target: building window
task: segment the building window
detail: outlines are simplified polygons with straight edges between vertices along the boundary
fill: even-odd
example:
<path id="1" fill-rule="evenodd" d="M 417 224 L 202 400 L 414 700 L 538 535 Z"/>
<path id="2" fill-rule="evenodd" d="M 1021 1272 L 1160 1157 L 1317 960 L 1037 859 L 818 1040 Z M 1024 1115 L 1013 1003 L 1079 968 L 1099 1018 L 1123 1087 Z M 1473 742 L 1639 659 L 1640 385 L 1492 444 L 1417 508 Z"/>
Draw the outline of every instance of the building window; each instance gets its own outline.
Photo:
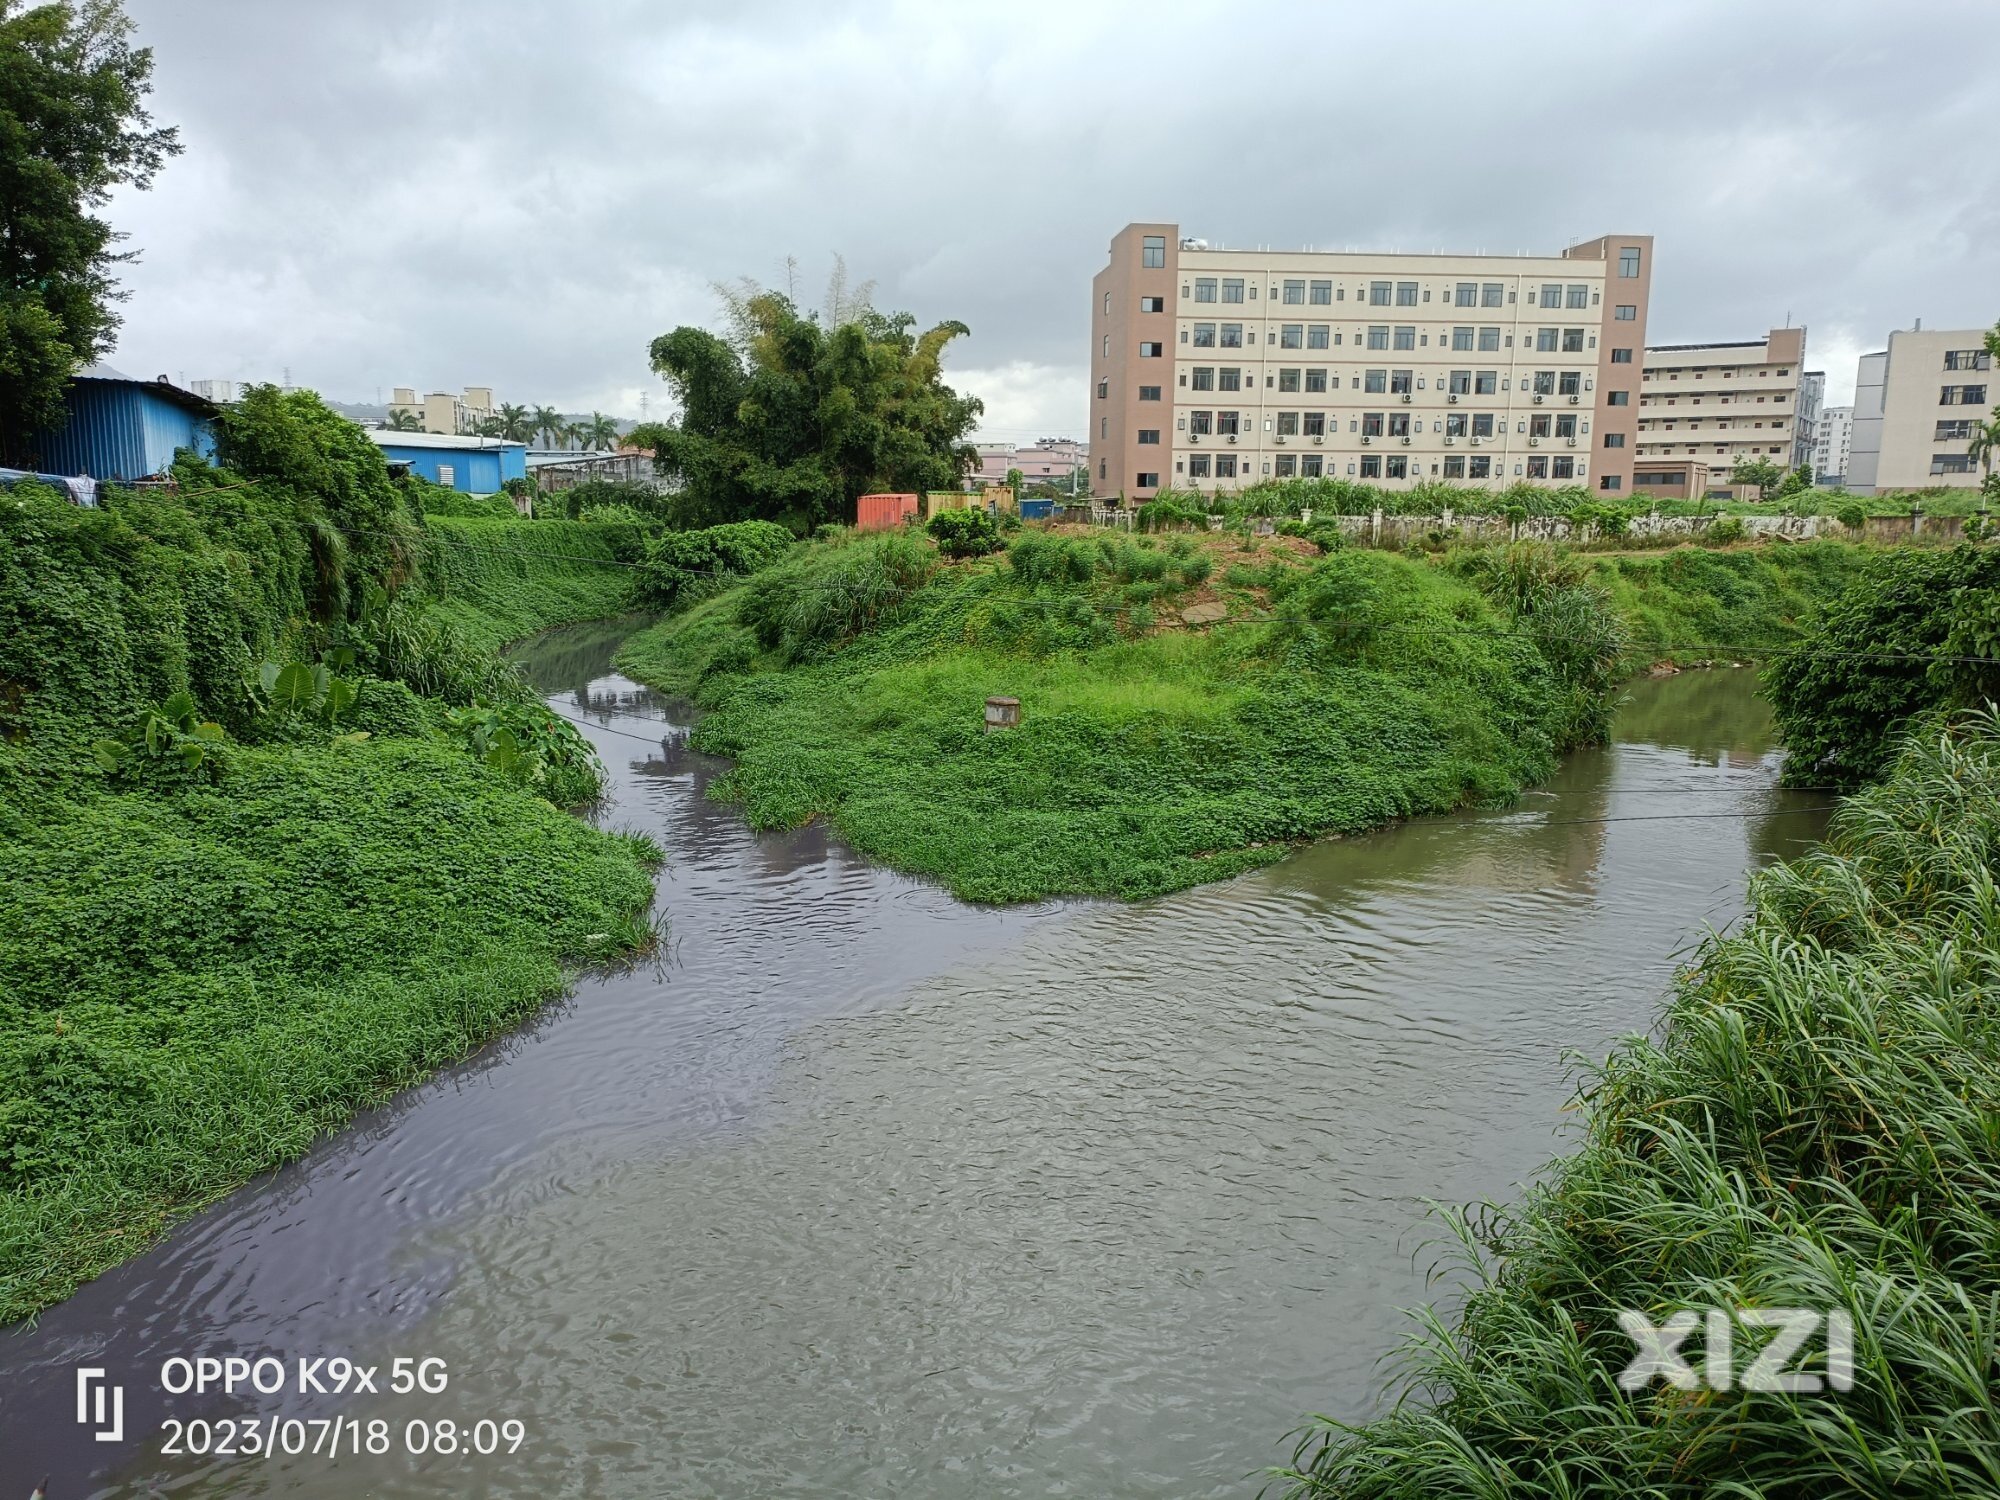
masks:
<path id="1" fill-rule="evenodd" d="M 1445 435 L 1449 437 L 1463 437 L 1467 435 L 1467 415 L 1461 412 L 1453 412 L 1447 414 L 1444 420 Z"/>
<path id="2" fill-rule="evenodd" d="M 1233 392 L 1241 389 L 1241 370 L 1237 367 L 1218 367 L 1218 389 L 1227 392 Z"/>
<path id="3" fill-rule="evenodd" d="M 1164 298 L 1159 296 L 1141 296 L 1139 310 L 1143 313 L 1152 313 L 1165 312 Z"/>
<path id="4" fill-rule="evenodd" d="M 1962 441 L 1971 439 L 1974 422 L 1970 419 L 1942 420 L 1937 422 L 1933 441 Z"/>
<path id="5" fill-rule="evenodd" d="M 1298 349 L 1304 347 L 1304 325 L 1294 324 L 1283 324 L 1279 346 L 1288 349 Z"/>
<path id="6" fill-rule="evenodd" d="M 1138 399 L 1142 402 L 1150 401 L 1157 402 L 1162 399 L 1162 388 L 1158 385 L 1140 385 L 1138 389 Z"/>
<path id="7" fill-rule="evenodd" d="M 1453 351 L 1470 352 L 1475 348 L 1475 329 L 1468 327 L 1454 327 L 1451 336 L 1451 347 Z"/>
<path id="8" fill-rule="evenodd" d="M 1614 318 L 1618 321 L 1636 321 L 1636 305 L 1626 304 L 1620 304 L 1614 308 Z"/>
<path id="9" fill-rule="evenodd" d="M 1163 268 L 1165 264 L 1165 239 L 1161 236 L 1144 236 L 1142 242 L 1142 267 L 1147 268 Z"/>
<path id="10" fill-rule="evenodd" d="M 1192 347 L 1203 348 L 1214 347 L 1216 342 L 1216 324 L 1198 322 L 1193 325 Z"/>
<path id="11" fill-rule="evenodd" d="M 1472 374 L 1471 370 L 1452 370 L 1449 376 L 1449 393 L 1456 395 L 1465 395 L 1471 393 L 1471 384 Z"/>
<path id="12" fill-rule="evenodd" d="M 1559 329 L 1545 327 L 1537 330 L 1535 347 L 1537 352 L 1557 352 L 1559 340 Z"/>
<path id="13" fill-rule="evenodd" d="M 1972 460 L 1967 454 L 1934 453 L 1929 472 L 1934 475 L 1970 474 L 1973 470 Z"/>
<path id="14" fill-rule="evenodd" d="M 1364 372 L 1364 393 L 1375 394 L 1386 393 L 1388 373 L 1386 369 L 1369 369 Z"/>
<path id="15" fill-rule="evenodd" d="M 1210 456 L 1204 453 L 1191 455 L 1187 460 L 1187 472 L 1191 478 L 1205 478 L 1209 476 L 1210 470 Z"/>
<path id="16" fill-rule="evenodd" d="M 1495 415 L 1491 413 L 1477 413 L 1472 416 L 1471 435 L 1478 438 L 1490 438 L 1494 436 Z"/>
<path id="17" fill-rule="evenodd" d="M 1325 392 L 1327 388 L 1327 371 L 1323 369 L 1308 369 L 1305 373 L 1305 382 L 1304 389 L 1308 392 Z"/>
<path id="18" fill-rule="evenodd" d="M 1324 437 L 1326 413 L 1318 411 L 1303 413 L 1303 435 L 1310 437 Z"/>
<path id="19" fill-rule="evenodd" d="M 1295 412 L 1278 412 L 1276 419 L 1276 435 L 1281 436 L 1297 436 L 1299 432 L 1299 414 Z"/>
<path id="20" fill-rule="evenodd" d="M 1580 395 L 1580 388 L 1581 376 L 1579 371 L 1563 371 L 1558 375 L 1558 394 L 1566 396 L 1573 396 Z"/>
<path id="21" fill-rule="evenodd" d="M 1569 353 L 1579 353 L 1584 351 L 1584 330 L 1579 328 L 1565 328 L 1562 335 L 1562 352 Z"/>
<path id="22" fill-rule="evenodd" d="M 1443 477 L 1448 480 L 1465 478 L 1465 457 L 1461 455 L 1448 455 L 1443 461 Z"/>
<path id="23" fill-rule="evenodd" d="M 1163 356 L 1164 345 L 1156 341 L 1142 341 L 1139 345 L 1139 358 L 1158 358 Z"/>
<path id="24" fill-rule="evenodd" d="M 1160 440 L 1160 433 L 1158 429 L 1140 429 L 1137 433 L 1137 442 L 1142 445 L 1158 445 Z"/>
<path id="25" fill-rule="evenodd" d="M 1619 253 L 1619 275 L 1624 278 L 1636 278 L 1640 273 L 1640 249 L 1636 247 L 1623 247 Z"/>
<path id="26" fill-rule="evenodd" d="M 1283 303 L 1287 305 L 1304 305 L 1306 300 L 1306 284 L 1304 280 L 1288 280 L 1283 281 L 1282 294 Z"/>
<path id="27" fill-rule="evenodd" d="M 1141 472 L 1136 475 L 1135 488 L 1157 488 L 1159 484 L 1159 477 L 1157 472 Z"/>
<path id="28" fill-rule="evenodd" d="M 1205 436 L 1213 433 L 1213 414 L 1208 410 L 1191 410 L 1188 415 L 1188 430 L 1191 436 Z"/>
<path id="29" fill-rule="evenodd" d="M 1626 435 L 1622 433 L 1608 433 L 1603 435 L 1602 447 L 1609 449 L 1623 449 L 1626 445 Z"/>
<path id="30" fill-rule="evenodd" d="M 1454 290 L 1454 305 L 1461 307 L 1472 307 L 1478 305 L 1478 285 L 1474 283 L 1456 283 Z"/>
<path id="31" fill-rule="evenodd" d="M 1315 324 L 1307 327 L 1306 347 L 1310 349 L 1325 349 L 1329 347 L 1330 326 Z"/>
<path id="32" fill-rule="evenodd" d="M 1201 277 L 1194 281 L 1194 300 L 1198 303 L 1214 303 L 1217 299 L 1217 280 L 1212 277 Z"/>
<path id="33" fill-rule="evenodd" d="M 1333 300 L 1332 291 L 1333 283 L 1328 280 L 1315 280 L 1310 283 L 1310 304 L 1315 305 L 1331 305 Z"/>
<path id="34" fill-rule="evenodd" d="M 1527 477 L 1531 479 L 1546 479 L 1548 475 L 1548 458 L 1540 454 L 1527 458 Z"/>
<path id="35" fill-rule="evenodd" d="M 449 487 L 453 486 L 455 482 L 455 469 L 453 465 L 440 463 L 437 470 L 437 483 L 442 486 Z"/>
<path id="36" fill-rule="evenodd" d="M 1398 350 L 1413 350 L 1416 346 L 1416 331 L 1414 326 L 1397 326 L 1394 331 L 1393 347 Z"/>
<path id="37" fill-rule="evenodd" d="M 1498 389 L 1497 370 L 1481 370 L 1475 372 L 1473 393 L 1479 395 L 1495 395 Z"/>
<path id="38" fill-rule="evenodd" d="M 1367 479 L 1380 478 L 1382 470 L 1380 454 L 1366 454 L 1360 458 L 1360 477 Z"/>
<path id="39" fill-rule="evenodd" d="M 1632 364 L 1632 350 L 1628 348 L 1612 348 L 1610 362 L 1614 364 Z"/>
<path id="40" fill-rule="evenodd" d="M 1418 306 L 1418 282 L 1398 282 L 1396 286 L 1396 306 Z"/>
<path id="41" fill-rule="evenodd" d="M 1217 434 L 1224 436 L 1237 436 L 1240 431 L 1240 412 L 1233 410 L 1216 412 Z"/>
<path id="42" fill-rule="evenodd" d="M 1622 490 L 1622 477 L 1617 475 L 1605 475 L 1600 477 L 1599 487 L 1601 491 L 1609 492 Z"/>
<path id="43" fill-rule="evenodd" d="M 1322 456 L 1315 454 L 1309 454 L 1301 456 L 1300 469 L 1302 477 L 1314 478 L 1322 477 L 1324 471 Z"/>
<path id="44" fill-rule="evenodd" d="M 1217 479 L 1228 478 L 1234 478 L 1236 474 L 1236 456 L 1231 454 L 1217 454 L 1215 458 L 1215 471 Z"/>
<path id="45" fill-rule="evenodd" d="M 1384 413 L 1364 413 L 1361 418 L 1361 432 L 1364 437 L 1378 437 L 1383 435 L 1384 429 Z"/>
<path id="46" fill-rule="evenodd" d="M 1545 413 L 1533 414 L 1529 419 L 1529 436 L 1539 438 L 1546 438 L 1552 435 L 1552 419 L 1550 414 Z"/>
<path id="47" fill-rule="evenodd" d="M 1501 330 L 1497 327 L 1480 327 L 1478 334 L 1478 349 L 1482 352 L 1497 352 L 1501 347 Z"/>
<path id="48" fill-rule="evenodd" d="M 1097 384 L 1096 393 L 1097 399 L 1102 400 L 1108 398 L 1108 380 L 1100 380 Z"/>
<path id="49" fill-rule="evenodd" d="M 1296 460 L 1294 455 L 1288 454 L 1279 454 L 1274 461 L 1274 472 L 1277 478 L 1293 477 L 1296 470 Z"/>
<path id="50" fill-rule="evenodd" d="M 1215 389 L 1215 370 L 1211 367 L 1194 367 L 1191 372 L 1192 376 L 1190 388 L 1194 390 L 1206 391 Z"/>
<path id="51" fill-rule="evenodd" d="M 1987 370 L 1991 368 L 1991 356 L 1985 349 L 1969 349 L 1945 351 L 1943 368 L 1948 371 Z"/>
<path id="52" fill-rule="evenodd" d="M 1533 381 L 1533 393 L 1542 396 L 1553 395 L 1555 391 L 1555 382 L 1556 372 L 1547 370 L 1534 372 Z"/>
<path id="53" fill-rule="evenodd" d="M 1567 288 L 1566 306 L 1571 309 L 1586 309 L 1589 305 L 1589 289 L 1588 285 L 1570 284 Z"/>
<path id="54" fill-rule="evenodd" d="M 1101 458 L 1098 471 L 1098 476 L 1100 480 L 1105 479 L 1107 474 L 1106 460 Z"/>
<path id="55" fill-rule="evenodd" d="M 1100 417 L 1100 439 L 1108 438 L 1108 417 Z"/>
<path id="56" fill-rule="evenodd" d="M 1481 306 L 1486 307 L 1500 307 L 1505 304 L 1504 293 L 1504 284 L 1488 283 L 1482 283 Z"/>
<path id="57" fill-rule="evenodd" d="M 1278 389 L 1282 392 L 1296 392 L 1300 390 L 1300 382 L 1301 370 L 1294 368 L 1280 370 L 1278 374 Z"/>
<path id="58" fill-rule="evenodd" d="M 1393 295 L 1393 283 L 1386 281 L 1375 281 L 1370 283 L 1369 292 L 1369 304 L 1376 306 L 1391 306 Z"/>
<path id="59" fill-rule="evenodd" d="M 1491 457 L 1484 455 L 1476 455 L 1469 458 L 1468 477 L 1474 479 L 1485 479 L 1491 477 Z"/>
<path id="60" fill-rule="evenodd" d="M 1393 479 L 1400 479 L 1408 477 L 1408 459 L 1401 455 L 1393 455 L 1387 458 L 1386 467 L 1386 477 Z"/>
<path id="61" fill-rule="evenodd" d="M 1409 370 L 1392 370 L 1390 374 L 1390 394 L 1407 395 L 1411 393 L 1413 386 L 1413 372 Z"/>
<path id="62" fill-rule="evenodd" d="M 1220 343 L 1222 348 L 1241 348 L 1243 344 L 1242 324 L 1238 323 L 1226 323 L 1221 325 Z"/>
<path id="63" fill-rule="evenodd" d="M 1606 398 L 1608 406 L 1628 406 L 1630 402 L 1630 395 L 1628 391 L 1619 390 L 1608 392 Z"/>
<path id="64" fill-rule="evenodd" d="M 1563 287 L 1558 284 L 1542 284 L 1540 291 L 1539 306 L 1546 309 L 1560 308 L 1563 304 Z"/>
<path id="65" fill-rule="evenodd" d="M 1942 386 L 1939 405 L 1985 405 L 1987 398 L 1987 387 L 1983 385 Z"/>
<path id="66" fill-rule="evenodd" d="M 1371 350 L 1385 350 L 1389 348 L 1389 328 L 1385 325 L 1373 325 L 1368 328 L 1367 337 L 1367 348 Z"/>
<path id="67" fill-rule="evenodd" d="M 1241 304 L 1245 299 L 1244 291 L 1245 283 L 1242 278 L 1223 278 L 1222 283 L 1222 301 L 1226 304 Z"/>
<path id="68" fill-rule="evenodd" d="M 1406 412 L 1395 412 L 1388 415 L 1388 436 L 1402 438 L 1411 436 L 1411 415 Z"/>

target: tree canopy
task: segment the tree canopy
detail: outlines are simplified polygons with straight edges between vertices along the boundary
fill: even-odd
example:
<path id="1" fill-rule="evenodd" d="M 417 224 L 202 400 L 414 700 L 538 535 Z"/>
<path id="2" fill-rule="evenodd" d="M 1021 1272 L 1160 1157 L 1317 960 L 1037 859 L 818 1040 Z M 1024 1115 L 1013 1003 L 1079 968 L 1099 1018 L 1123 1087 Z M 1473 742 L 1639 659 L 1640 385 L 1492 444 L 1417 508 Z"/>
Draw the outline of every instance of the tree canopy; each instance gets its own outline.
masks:
<path id="1" fill-rule="evenodd" d="M 966 438 L 983 409 L 981 401 L 955 392 L 942 380 L 941 354 L 952 339 L 970 332 L 963 323 L 948 320 L 920 334 L 910 313 L 885 314 L 851 303 L 825 322 L 780 292 L 753 288 L 728 297 L 732 337 L 685 325 L 652 341 L 650 359 L 682 405 L 677 422 L 642 424 L 628 440 L 654 451 L 661 470 L 683 482 L 682 506 L 688 525 L 757 519 L 780 521 L 802 534 L 821 522 L 854 520 L 857 496 L 874 491 L 956 488 L 977 459 Z"/>
<path id="2" fill-rule="evenodd" d="M 77 370 L 110 350 L 118 323 L 114 268 L 131 253 L 114 251 L 115 231 L 95 213 L 120 183 L 146 188 L 161 165 L 181 148 L 174 128 L 153 128 L 145 104 L 152 68 L 151 51 L 131 46 L 132 25 L 116 0 L 78 0 L 23 9 L 18 0 L 0 0 L 0 453 L 15 450 L 34 432 L 61 421 L 63 388 Z"/>

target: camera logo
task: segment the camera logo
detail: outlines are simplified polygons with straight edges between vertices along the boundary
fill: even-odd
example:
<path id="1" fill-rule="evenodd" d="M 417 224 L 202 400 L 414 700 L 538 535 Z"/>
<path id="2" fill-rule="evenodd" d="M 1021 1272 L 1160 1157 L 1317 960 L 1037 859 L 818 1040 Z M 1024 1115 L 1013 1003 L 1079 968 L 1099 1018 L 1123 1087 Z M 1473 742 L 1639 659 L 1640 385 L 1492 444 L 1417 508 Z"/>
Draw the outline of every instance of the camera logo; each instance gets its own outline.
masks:
<path id="1" fill-rule="evenodd" d="M 77 1423 L 95 1427 L 94 1439 L 103 1442 L 119 1442 L 123 1440 L 123 1387 L 108 1384 L 106 1370 L 98 1367 L 80 1367 L 77 1371 Z"/>

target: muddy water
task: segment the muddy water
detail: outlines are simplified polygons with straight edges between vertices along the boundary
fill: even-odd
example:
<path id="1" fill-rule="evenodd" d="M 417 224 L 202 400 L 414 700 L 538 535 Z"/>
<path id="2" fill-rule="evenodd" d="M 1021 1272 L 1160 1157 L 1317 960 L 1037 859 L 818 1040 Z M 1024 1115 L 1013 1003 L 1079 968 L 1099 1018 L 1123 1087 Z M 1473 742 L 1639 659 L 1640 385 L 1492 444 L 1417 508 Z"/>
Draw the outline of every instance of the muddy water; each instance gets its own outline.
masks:
<path id="1" fill-rule="evenodd" d="M 1575 756 L 1556 781 L 1509 814 L 1431 821 L 1307 849 L 1271 869 L 1135 907 L 1080 902 L 984 911 L 862 862 L 818 830 L 759 839 L 703 792 L 725 767 L 689 751 L 677 714 L 607 668 L 617 631 L 586 626 L 541 639 L 525 658 L 557 709 L 586 723 L 614 776 L 608 822 L 650 830 L 672 854 L 658 891 L 673 937 L 661 963 L 596 978 L 500 1046 L 401 1099 L 0 1343 L 0 1500 L 55 1470 L 57 1494 L 656 1496 L 1250 1496 L 1302 1413 L 1367 1414 L 1407 1307 L 1427 1297 L 1424 1203 L 1506 1195 L 1560 1144 L 1566 1048 L 1593 1054 L 1650 1020 L 1674 962 L 1703 927 L 1738 915 L 1744 872 L 1819 831 L 1774 784 L 1771 727 L 1746 671 L 1633 684 L 1611 749 Z M 162 1453 L 161 1420 L 273 1415 L 384 1422 L 389 1454 L 198 1457 Z M 396 1357 L 443 1359 L 450 1383 L 438 1394 L 298 1395 L 297 1359 L 351 1356 L 387 1386 Z M 284 1396 L 164 1395 L 163 1360 L 232 1353 L 287 1361 Z M 95 1444 L 74 1410 L 79 1363 L 125 1385 L 125 1441 Z"/>

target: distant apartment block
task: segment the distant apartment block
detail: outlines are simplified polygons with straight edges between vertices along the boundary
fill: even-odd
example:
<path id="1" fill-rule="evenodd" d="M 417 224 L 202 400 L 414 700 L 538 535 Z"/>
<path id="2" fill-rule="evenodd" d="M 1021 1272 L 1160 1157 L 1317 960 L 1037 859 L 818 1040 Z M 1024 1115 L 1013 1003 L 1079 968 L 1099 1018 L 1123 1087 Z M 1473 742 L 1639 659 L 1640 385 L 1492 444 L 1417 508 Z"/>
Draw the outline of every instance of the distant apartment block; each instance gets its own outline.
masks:
<path id="1" fill-rule="evenodd" d="M 1143 500 L 1167 486 L 1228 490 L 1267 478 L 1340 475 L 1396 488 L 1436 479 L 1500 487 L 1520 481 L 1631 491 L 1653 248 L 1650 235 L 1609 235 L 1545 256 L 1227 250 L 1185 235 L 1172 223 L 1134 223 L 1117 233 L 1092 287 L 1089 410 L 1093 493 Z"/>
<path id="2" fill-rule="evenodd" d="M 1812 462 L 1816 483 L 1834 487 L 1844 485 L 1848 474 L 1852 444 L 1854 408 L 1849 405 L 1822 408 L 1817 426 Z"/>
<path id="3" fill-rule="evenodd" d="M 1815 433 L 1801 413 L 1807 403 L 1816 407 L 1824 376 L 1815 388 L 1804 370 L 1805 328 L 1772 329 L 1763 339 L 1655 346 L 1645 349 L 1635 486 L 1654 495 L 1687 497 L 1705 494 L 1711 485 L 1725 485 L 1736 463 L 1750 458 L 1790 468 L 1804 461 Z"/>
<path id="4" fill-rule="evenodd" d="M 419 398 L 414 388 L 395 387 L 389 407 L 390 413 L 407 412 L 416 416 L 425 432 L 453 435 L 472 434 L 480 423 L 492 417 L 495 410 L 492 387 L 466 387 L 462 396 L 449 393 L 429 393 Z"/>
<path id="5" fill-rule="evenodd" d="M 975 443 L 980 464 L 974 476 L 980 484 L 1004 484 L 1009 470 L 1019 470 L 1025 481 L 1067 481 L 1088 462 L 1088 445 L 1069 438 L 1041 438 L 1031 447 L 1024 448 L 1004 443 Z"/>
<path id="6" fill-rule="evenodd" d="M 1824 371 L 1808 371 L 1804 373 L 1799 390 L 1798 409 L 1794 423 L 1795 433 L 1791 468 L 1811 464 L 1816 443 L 1819 420 L 1825 397 L 1826 377 Z"/>
<path id="7" fill-rule="evenodd" d="M 1892 331 L 1885 350 L 1863 355 L 1859 364 L 1846 488 L 1865 494 L 1942 487 L 1973 488 L 1979 484 L 1980 472 L 1967 451 L 1977 425 L 1994 415 L 1999 394 L 1982 330 L 1914 330 Z"/>

